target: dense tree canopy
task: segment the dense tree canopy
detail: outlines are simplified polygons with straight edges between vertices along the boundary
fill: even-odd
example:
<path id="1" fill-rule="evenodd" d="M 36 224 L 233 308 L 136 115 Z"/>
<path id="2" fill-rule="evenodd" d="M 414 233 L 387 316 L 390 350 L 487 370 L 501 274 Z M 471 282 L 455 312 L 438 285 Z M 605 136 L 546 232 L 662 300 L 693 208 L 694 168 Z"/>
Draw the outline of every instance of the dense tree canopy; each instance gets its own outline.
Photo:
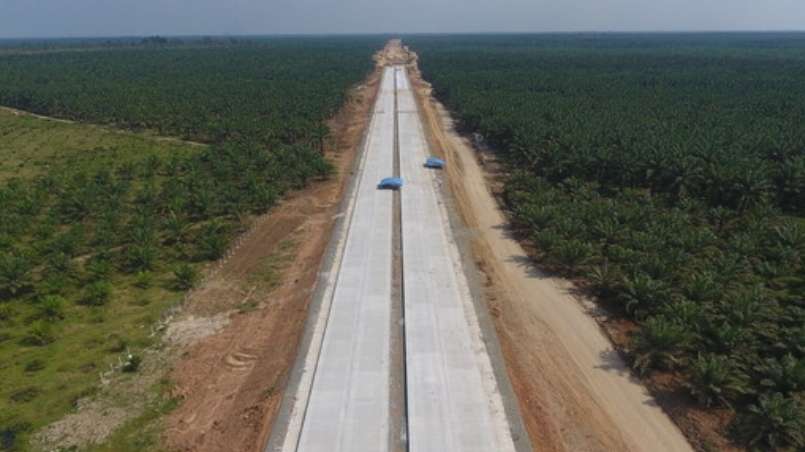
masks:
<path id="1" fill-rule="evenodd" d="M 481 134 L 510 169 L 504 194 L 517 226 L 535 243 L 541 263 L 579 278 L 615 312 L 634 320 L 641 326 L 628 347 L 637 372 L 670 371 L 683 376 L 691 393 L 704 406 L 722 405 L 737 410 L 736 438 L 761 448 L 805 448 L 805 224 L 805 38 L 801 35 L 604 35 L 448 37 L 417 38 L 408 42 L 418 51 L 425 78 L 433 83 L 437 95 L 455 112 L 464 130 Z"/>

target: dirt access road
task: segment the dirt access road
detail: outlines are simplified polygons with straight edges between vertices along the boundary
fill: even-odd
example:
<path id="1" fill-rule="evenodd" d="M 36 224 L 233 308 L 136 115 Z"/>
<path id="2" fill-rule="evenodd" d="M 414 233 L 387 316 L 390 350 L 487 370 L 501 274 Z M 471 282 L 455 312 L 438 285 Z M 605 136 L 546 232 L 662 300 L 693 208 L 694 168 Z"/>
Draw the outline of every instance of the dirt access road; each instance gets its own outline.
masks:
<path id="1" fill-rule="evenodd" d="M 520 410 L 534 449 L 540 451 L 691 451 L 691 447 L 681 432 L 641 384 L 632 377 L 627 367 L 595 319 L 596 311 L 592 303 L 574 296 L 571 282 L 547 276 L 534 267 L 523 248 L 508 233 L 507 220 L 490 189 L 491 180 L 479 162 L 480 155 L 469 142 L 455 132 L 450 114 L 432 97 L 430 86 L 420 78 L 415 56 L 409 69 L 418 88 L 420 106 L 432 149 L 440 149 L 447 161 L 450 188 L 461 216 L 472 234 L 472 252 L 486 279 L 487 304 L 493 317 L 511 381 L 519 400 Z"/>

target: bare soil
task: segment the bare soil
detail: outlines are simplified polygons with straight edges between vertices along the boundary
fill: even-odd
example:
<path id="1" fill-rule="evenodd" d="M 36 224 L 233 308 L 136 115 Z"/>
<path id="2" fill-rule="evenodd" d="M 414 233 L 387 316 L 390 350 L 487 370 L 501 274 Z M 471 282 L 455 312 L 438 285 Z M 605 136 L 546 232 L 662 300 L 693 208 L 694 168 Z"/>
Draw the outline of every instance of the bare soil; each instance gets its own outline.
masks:
<path id="1" fill-rule="evenodd" d="M 519 401 L 520 411 L 535 451 L 688 451 L 692 449 L 681 432 L 643 385 L 634 379 L 597 320 L 603 321 L 603 314 L 587 300 L 576 296 L 578 292 L 571 282 L 546 275 L 533 266 L 528 254 L 509 232 L 507 219 L 490 189 L 497 181 L 484 171 L 484 160 L 468 141 L 455 132 L 450 116 L 432 96 L 430 86 L 420 78 L 414 54 L 409 69 L 420 97 L 421 109 L 431 147 L 446 158 L 448 180 L 459 210 L 467 227 L 474 231 L 472 251 L 485 278 L 487 304 L 494 321 L 511 382 Z"/>
<path id="2" fill-rule="evenodd" d="M 294 362 L 320 265 L 333 226 L 338 205 L 347 184 L 360 140 L 368 121 L 370 108 L 376 95 L 380 71 L 376 71 L 364 84 L 353 91 L 347 104 L 332 122 L 333 138 L 325 151 L 337 170 L 335 176 L 294 194 L 260 220 L 218 272 L 193 294 L 184 313 L 197 324 L 226 312 L 227 322 L 222 328 L 220 322 L 206 321 L 220 329 L 196 342 L 185 350 L 170 375 L 175 384 L 174 394 L 182 400 L 179 407 L 169 415 L 163 439 L 168 449 L 185 451 L 262 451 L 278 410 L 289 371 Z M 286 248 L 282 263 L 276 264 L 278 250 Z M 179 338 L 193 333 L 179 329 Z M 279 270 L 279 277 L 267 274 Z M 294 244 L 288 253 L 288 243 Z M 277 279 L 275 284 L 267 279 Z"/>

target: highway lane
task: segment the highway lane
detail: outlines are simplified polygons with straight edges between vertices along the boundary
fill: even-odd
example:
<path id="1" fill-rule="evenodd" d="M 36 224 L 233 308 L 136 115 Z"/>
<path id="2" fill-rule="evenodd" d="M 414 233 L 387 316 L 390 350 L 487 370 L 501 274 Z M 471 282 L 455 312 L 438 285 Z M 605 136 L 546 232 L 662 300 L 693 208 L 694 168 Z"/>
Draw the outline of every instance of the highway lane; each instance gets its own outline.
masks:
<path id="1" fill-rule="evenodd" d="M 487 351 L 483 342 L 445 208 L 440 198 L 434 173 L 422 166 L 429 154 L 421 121 L 406 71 L 398 68 L 397 78 L 399 152 L 401 175 L 405 182 L 401 195 L 401 208 L 406 367 L 406 383 L 409 451 L 415 452 L 461 451 L 496 452 L 515 451 L 514 445 Z"/>
<path id="2" fill-rule="evenodd" d="M 304 355 L 299 385 L 293 394 L 287 424 L 275 449 L 284 452 L 377 452 L 403 450 L 414 452 L 510 452 L 515 450 L 503 404 L 475 312 L 446 211 L 437 188 L 437 177 L 423 166 L 428 150 L 421 121 L 405 67 L 386 67 L 365 142 L 363 158 L 347 211 L 346 233 L 337 240 L 340 256 L 331 269 L 336 276 L 327 278 L 321 308 L 312 322 L 311 344 Z M 396 162 L 405 182 L 395 208 L 394 192 L 375 188 L 380 179 L 393 175 Z M 394 297 L 395 266 L 402 274 L 402 300 Z M 395 261 L 395 230 L 400 231 L 399 261 Z M 404 323 L 404 336 L 400 345 L 391 338 L 399 336 L 398 323 Z M 404 411 L 391 408 L 403 396 Z M 404 383 L 403 394 L 391 389 Z M 392 357 L 403 352 L 403 358 L 395 362 Z"/>
<path id="3" fill-rule="evenodd" d="M 392 260 L 392 192 L 375 188 L 378 181 L 393 174 L 394 118 L 394 71 L 388 67 L 384 72 L 366 143 L 363 167 L 358 184 L 354 206 L 326 327 L 304 417 L 301 433 L 296 450 L 303 452 L 317 451 L 375 452 L 389 449 L 389 391 Z"/>

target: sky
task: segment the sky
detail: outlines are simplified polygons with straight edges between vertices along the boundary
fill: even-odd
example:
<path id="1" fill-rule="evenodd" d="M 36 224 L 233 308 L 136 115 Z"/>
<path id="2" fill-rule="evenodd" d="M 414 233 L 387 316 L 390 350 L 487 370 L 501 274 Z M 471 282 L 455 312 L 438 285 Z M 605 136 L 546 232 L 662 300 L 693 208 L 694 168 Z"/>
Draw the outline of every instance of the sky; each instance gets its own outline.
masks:
<path id="1" fill-rule="evenodd" d="M 408 0 L 63 0 L 0 0 L 0 38 L 175 35 L 303 34 L 368 33 L 536 32 L 569 31 L 656 31 L 805 30 L 805 0 Z"/>

